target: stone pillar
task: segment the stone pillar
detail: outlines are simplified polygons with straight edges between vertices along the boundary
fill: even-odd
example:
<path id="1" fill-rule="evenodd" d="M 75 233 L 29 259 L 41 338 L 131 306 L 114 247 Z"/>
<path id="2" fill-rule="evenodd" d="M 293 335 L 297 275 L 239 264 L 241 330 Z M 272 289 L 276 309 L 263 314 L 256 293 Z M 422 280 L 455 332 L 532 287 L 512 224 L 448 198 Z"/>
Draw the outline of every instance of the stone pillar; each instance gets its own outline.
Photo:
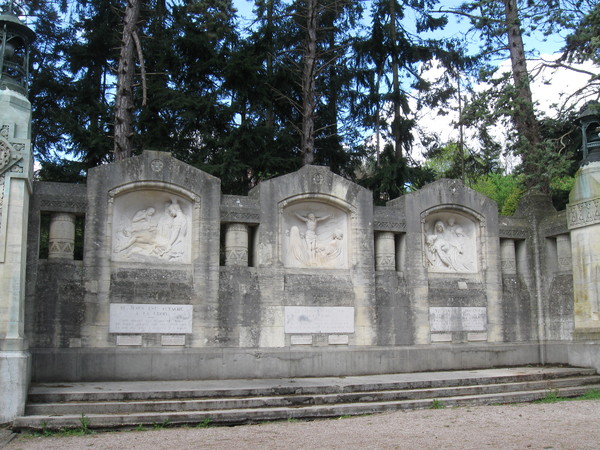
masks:
<path id="1" fill-rule="evenodd" d="M 569 196 L 569 203 L 567 207 L 567 217 L 570 233 L 572 260 L 574 299 L 574 339 L 600 339 L 600 171 L 600 161 L 595 161 L 582 166 L 576 180 L 575 185 Z"/>
<path id="2" fill-rule="evenodd" d="M 10 422 L 17 416 L 23 414 L 24 410 L 30 375 L 30 356 L 24 333 L 24 310 L 25 288 L 26 251 L 29 201 L 32 187 L 32 158 L 30 144 L 30 125 L 31 107 L 26 97 L 19 93 L 10 89 L 0 89 L 0 96 L 0 423 Z"/>
<path id="3" fill-rule="evenodd" d="M 516 260 L 515 241 L 512 239 L 502 239 L 500 243 L 501 251 L 501 261 L 502 273 L 505 275 L 516 275 Z"/>
<path id="4" fill-rule="evenodd" d="M 572 260 L 571 245 L 570 238 L 568 234 L 557 235 L 556 241 L 557 245 L 558 272 L 568 272 L 572 271 Z"/>
<path id="5" fill-rule="evenodd" d="M 381 232 L 376 234 L 375 248 L 376 262 L 376 270 L 382 270 L 395 271 L 395 243 L 394 234 L 391 232 Z"/>
<path id="6" fill-rule="evenodd" d="M 225 266 L 248 266 L 248 226 L 244 224 L 236 223 L 226 225 L 225 238 Z"/>
<path id="7" fill-rule="evenodd" d="M 70 213 L 56 213 L 51 216 L 49 231 L 49 248 L 48 259 L 74 259 L 75 228 L 75 215 Z"/>

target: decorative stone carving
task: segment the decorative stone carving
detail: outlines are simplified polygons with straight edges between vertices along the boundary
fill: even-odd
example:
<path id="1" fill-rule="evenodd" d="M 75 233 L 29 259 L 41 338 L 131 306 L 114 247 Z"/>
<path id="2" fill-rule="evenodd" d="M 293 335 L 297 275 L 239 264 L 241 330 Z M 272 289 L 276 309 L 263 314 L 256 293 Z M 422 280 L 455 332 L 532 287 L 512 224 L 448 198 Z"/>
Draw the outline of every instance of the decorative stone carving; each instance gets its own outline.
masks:
<path id="1" fill-rule="evenodd" d="M 290 205 L 282 211 L 283 219 L 284 235 L 282 249 L 282 260 L 286 267 L 343 269 L 348 267 L 347 244 L 348 217 L 346 213 L 333 206 L 317 202 L 303 202 Z"/>
<path id="2" fill-rule="evenodd" d="M 571 205 L 572 204 L 567 205 L 567 216 L 569 229 L 581 227 L 598 223 L 600 223 L 600 199 L 594 199 L 590 200 Z"/>
<path id="3" fill-rule="evenodd" d="M 0 140 L 0 171 L 1 171 L 10 164 L 11 154 L 10 148 L 6 142 L 2 140 Z"/>
<path id="4" fill-rule="evenodd" d="M 176 262 L 181 263 L 189 263 L 191 258 L 191 203 L 177 195 L 156 191 L 134 191 L 115 198 L 114 206 L 112 259 L 116 261 Z"/>
<path id="5" fill-rule="evenodd" d="M 151 169 L 155 172 L 161 172 L 164 166 L 164 162 L 159 159 L 154 159 L 156 160 L 151 161 L 150 166 L 151 164 Z"/>
<path id="6" fill-rule="evenodd" d="M 430 272 L 442 272 L 473 273 L 477 271 L 477 235 L 475 222 L 461 215 L 448 212 L 441 212 L 427 216 L 424 223 L 424 252 L 427 266 Z"/>

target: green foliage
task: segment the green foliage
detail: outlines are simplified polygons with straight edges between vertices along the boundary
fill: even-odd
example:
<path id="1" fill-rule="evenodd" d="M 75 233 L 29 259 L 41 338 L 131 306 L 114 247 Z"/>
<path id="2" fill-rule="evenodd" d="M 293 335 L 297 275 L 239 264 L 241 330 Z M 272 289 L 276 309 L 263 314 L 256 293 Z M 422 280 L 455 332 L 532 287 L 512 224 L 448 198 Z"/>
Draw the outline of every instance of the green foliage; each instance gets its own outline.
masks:
<path id="1" fill-rule="evenodd" d="M 521 181 L 521 177 L 514 175 L 504 175 L 497 173 L 491 173 L 481 177 L 474 183 L 470 187 L 475 190 L 493 200 L 497 203 L 499 213 L 503 215 L 511 215 L 515 212 L 519 199 L 523 193 Z"/>
<path id="2" fill-rule="evenodd" d="M 438 400 L 439 399 L 434 399 L 431 404 L 430 409 L 444 409 L 445 407 L 445 406 L 442 401 Z"/>
<path id="3" fill-rule="evenodd" d="M 535 401 L 534 403 L 554 403 L 565 400 L 564 399 L 564 398 L 559 396 L 559 394 L 557 390 L 552 390 L 554 391 L 548 391 L 544 397 L 540 399 Z"/>
<path id="4" fill-rule="evenodd" d="M 357 181 L 362 185 L 373 191 L 375 203 L 381 205 L 387 201 L 398 197 L 407 192 L 418 189 L 427 183 L 434 180 L 434 174 L 431 169 L 415 166 L 411 166 L 406 158 L 396 157 L 393 147 L 388 144 L 380 156 L 379 164 L 374 162 L 369 166 L 366 167 L 366 174 Z"/>
<path id="5" fill-rule="evenodd" d="M 208 416 L 204 420 L 199 423 L 198 423 L 196 427 L 199 428 L 207 428 L 210 426 L 211 420 Z"/>
<path id="6" fill-rule="evenodd" d="M 79 418 L 80 426 L 80 431 L 84 434 L 89 434 L 91 431 L 89 427 L 90 425 L 90 418 L 86 417 L 84 413 L 82 413 L 80 419 Z"/>

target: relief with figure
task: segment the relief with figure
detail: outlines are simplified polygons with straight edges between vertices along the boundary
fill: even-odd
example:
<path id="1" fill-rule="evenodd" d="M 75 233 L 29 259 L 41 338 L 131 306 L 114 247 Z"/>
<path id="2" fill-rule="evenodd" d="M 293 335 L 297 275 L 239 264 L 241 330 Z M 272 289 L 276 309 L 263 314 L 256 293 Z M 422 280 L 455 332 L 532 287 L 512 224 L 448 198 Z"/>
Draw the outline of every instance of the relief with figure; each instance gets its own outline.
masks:
<path id="1" fill-rule="evenodd" d="M 477 272 L 477 235 L 475 223 L 462 215 L 446 212 L 428 215 L 424 223 L 424 246 L 425 262 L 430 272 L 442 272 L 473 273 Z"/>
<path id="2" fill-rule="evenodd" d="M 286 208 L 283 213 L 284 232 L 283 247 L 283 260 L 286 267 L 343 269 L 347 267 L 347 243 L 348 239 L 347 232 L 348 223 L 347 214 L 334 206 L 316 202 L 304 202 Z"/>
<path id="3" fill-rule="evenodd" d="M 175 195 L 170 195 L 165 192 L 134 192 L 115 198 L 113 229 L 113 244 L 112 259 L 116 261 L 172 262 L 185 263 L 190 263 L 191 225 L 191 206 L 190 202 Z"/>

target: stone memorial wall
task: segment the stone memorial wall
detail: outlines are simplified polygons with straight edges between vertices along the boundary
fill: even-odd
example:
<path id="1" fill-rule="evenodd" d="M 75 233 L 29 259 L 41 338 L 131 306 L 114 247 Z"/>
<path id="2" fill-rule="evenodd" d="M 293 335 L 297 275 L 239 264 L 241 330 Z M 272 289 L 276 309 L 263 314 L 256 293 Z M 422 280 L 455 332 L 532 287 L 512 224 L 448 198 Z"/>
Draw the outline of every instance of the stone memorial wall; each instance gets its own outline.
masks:
<path id="1" fill-rule="evenodd" d="M 172 158 L 169 154 L 149 151 L 140 156 L 90 170 L 87 186 L 34 183 L 29 232 L 25 330 L 31 342 L 34 380 L 226 378 L 240 376 L 331 375 L 531 363 L 565 359 L 560 343 L 572 342 L 574 332 L 570 235 L 565 212 L 557 213 L 544 198 L 527 195 L 514 217 L 498 216 L 496 204 L 455 180 L 441 180 L 380 206 L 374 206 L 371 192 L 319 166 L 306 166 L 297 172 L 259 183 L 247 196 L 221 195 L 219 180 Z M 74 260 L 73 248 L 81 244 L 74 230 L 84 217 L 83 260 Z M 48 258 L 39 258 L 40 236 L 48 232 Z M 597 308 L 591 303 L 590 321 Z"/>

